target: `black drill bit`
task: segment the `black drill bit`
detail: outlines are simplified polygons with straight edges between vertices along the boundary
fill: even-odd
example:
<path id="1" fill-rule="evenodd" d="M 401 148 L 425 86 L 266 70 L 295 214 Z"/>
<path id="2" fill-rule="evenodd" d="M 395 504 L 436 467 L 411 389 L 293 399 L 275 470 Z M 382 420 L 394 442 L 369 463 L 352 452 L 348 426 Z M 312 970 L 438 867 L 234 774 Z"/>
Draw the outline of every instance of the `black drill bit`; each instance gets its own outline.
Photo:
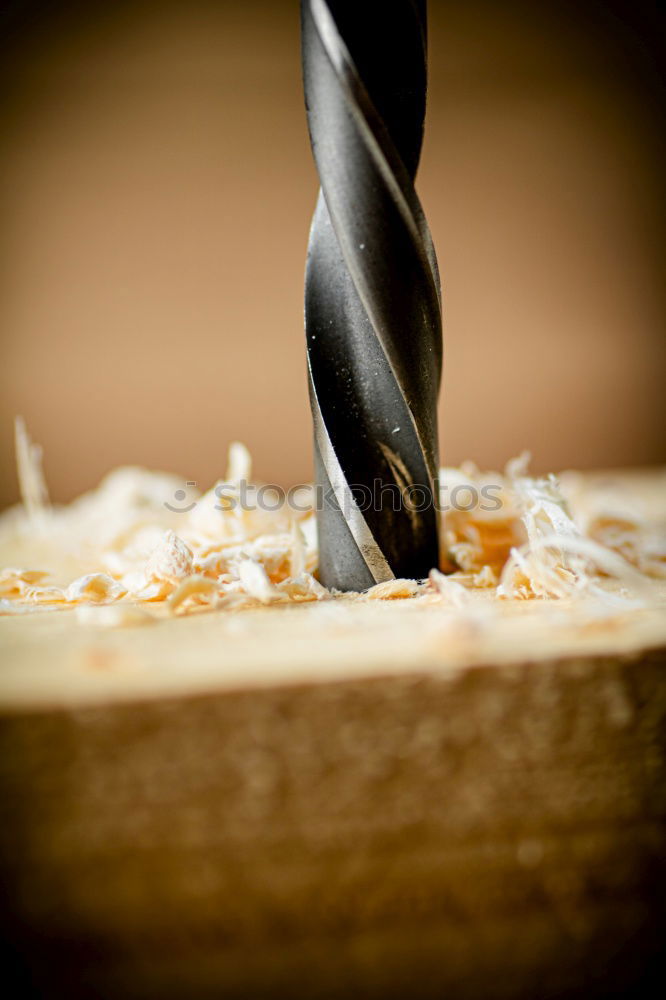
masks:
<path id="1" fill-rule="evenodd" d="M 319 499 L 318 524 L 321 580 L 327 587 L 358 591 L 394 577 L 422 578 L 438 563 L 437 446 L 436 409 L 442 359 L 439 276 L 432 240 L 413 185 L 422 146 L 426 88 L 426 0 L 302 0 L 302 38 L 305 99 L 311 143 L 321 186 L 311 228 L 306 274 L 305 311 L 307 349 L 315 443 L 315 468 Z"/>

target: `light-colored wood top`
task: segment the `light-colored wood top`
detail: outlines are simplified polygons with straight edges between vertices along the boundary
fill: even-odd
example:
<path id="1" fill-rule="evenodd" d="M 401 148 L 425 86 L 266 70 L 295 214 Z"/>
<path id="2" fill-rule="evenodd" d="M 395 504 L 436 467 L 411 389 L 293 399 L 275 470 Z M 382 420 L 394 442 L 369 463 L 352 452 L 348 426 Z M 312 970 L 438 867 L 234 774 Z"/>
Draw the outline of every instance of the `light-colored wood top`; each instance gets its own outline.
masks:
<path id="1" fill-rule="evenodd" d="M 364 602 L 344 600 L 239 611 L 215 611 L 112 629 L 80 622 L 74 609 L 0 617 L 0 706 L 15 709 L 55 705 L 65 706 L 215 690 L 236 690 L 258 686 L 311 683 L 406 672 L 435 672 L 444 674 L 475 665 L 522 663 L 534 660 L 626 655 L 666 645 L 666 585 L 653 583 L 654 603 L 648 608 L 614 610 L 592 601 L 499 601 L 479 591 L 463 610 L 420 599 Z"/>

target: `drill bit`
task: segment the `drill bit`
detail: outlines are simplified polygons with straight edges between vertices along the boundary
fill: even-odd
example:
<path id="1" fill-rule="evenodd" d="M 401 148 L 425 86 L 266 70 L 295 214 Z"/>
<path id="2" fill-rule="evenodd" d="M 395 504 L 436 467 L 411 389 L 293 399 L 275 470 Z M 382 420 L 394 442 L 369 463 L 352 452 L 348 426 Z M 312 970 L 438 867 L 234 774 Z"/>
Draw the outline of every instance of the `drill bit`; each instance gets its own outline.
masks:
<path id="1" fill-rule="evenodd" d="M 422 146 L 426 87 L 426 0 L 302 0 L 302 41 L 304 89 L 310 139 L 321 185 L 311 227 L 306 272 L 305 311 L 307 352 L 314 433 L 321 582 L 330 588 L 359 591 L 395 577 L 422 578 L 438 563 L 437 400 L 442 365 L 441 308 L 438 268 L 429 230 L 413 185 Z"/>

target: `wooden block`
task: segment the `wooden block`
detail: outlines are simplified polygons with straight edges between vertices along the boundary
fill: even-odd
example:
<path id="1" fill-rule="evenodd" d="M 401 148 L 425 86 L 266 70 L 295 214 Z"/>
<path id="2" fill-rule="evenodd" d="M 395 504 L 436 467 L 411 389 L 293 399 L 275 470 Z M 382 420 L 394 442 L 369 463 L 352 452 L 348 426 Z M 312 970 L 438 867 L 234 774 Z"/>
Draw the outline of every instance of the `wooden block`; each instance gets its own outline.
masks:
<path id="1" fill-rule="evenodd" d="M 41 996 L 70 998 L 373 997 L 536 998 L 550 996 L 602 997 L 641 991 L 659 971 L 666 916 L 666 626 L 663 586 L 653 582 L 649 604 L 599 613 L 565 601 L 506 601 L 491 616 L 483 594 L 459 612 L 423 601 L 327 602 L 235 612 L 214 611 L 115 630 L 81 623 L 72 610 L 0 617 L 0 794 L 5 816 L 0 828 L 0 870 L 4 899 L 2 922 L 16 972 Z"/>
<path id="2" fill-rule="evenodd" d="M 551 657 L 545 642 L 536 656 L 498 664 L 454 665 L 438 660 L 354 671 L 356 676 L 305 676 L 259 676 L 259 663 L 245 681 L 227 660 L 217 614 L 98 637 L 60 615 L 2 622 L 5 631 L 40 630 L 42 669 L 100 678 L 100 698 L 74 688 L 57 704 L 19 702 L 15 686 L 2 712 L 2 799 L 7 814 L 0 835 L 8 933 L 47 996 L 168 997 L 238 995 L 385 995 L 536 996 L 552 991 L 635 983 L 656 957 L 659 929 L 663 929 L 665 780 L 666 652 L 663 648 L 614 655 L 595 651 Z M 163 632 L 168 634 L 169 656 L 192 668 L 194 691 L 145 691 L 127 699 L 112 696 L 110 684 L 159 670 Z M 194 660 L 199 648 L 209 648 L 220 675 L 203 690 Z M 367 620 L 379 617 L 401 617 L 397 607 L 384 606 Z M 271 628 L 276 611 L 264 611 L 255 628 Z M 336 644 L 334 630 L 320 641 Z"/>

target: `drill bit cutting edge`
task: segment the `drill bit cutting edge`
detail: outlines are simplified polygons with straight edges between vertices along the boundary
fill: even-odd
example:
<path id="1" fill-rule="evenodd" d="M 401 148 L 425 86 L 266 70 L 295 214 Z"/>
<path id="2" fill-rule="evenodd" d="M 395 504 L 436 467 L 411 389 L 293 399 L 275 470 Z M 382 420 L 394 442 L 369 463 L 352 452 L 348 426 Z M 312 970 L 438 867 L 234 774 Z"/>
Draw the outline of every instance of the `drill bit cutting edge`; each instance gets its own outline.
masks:
<path id="1" fill-rule="evenodd" d="M 421 0 L 302 0 L 303 73 L 309 132 L 321 186 L 311 228 L 306 273 L 305 308 L 307 350 L 315 444 L 315 471 L 320 497 L 318 521 L 321 580 L 326 586 L 344 590 L 361 590 L 394 577 L 422 578 L 438 563 L 437 442 L 436 410 L 442 363 L 441 306 L 437 264 L 430 233 L 413 185 L 422 145 L 426 87 L 426 10 Z"/>

